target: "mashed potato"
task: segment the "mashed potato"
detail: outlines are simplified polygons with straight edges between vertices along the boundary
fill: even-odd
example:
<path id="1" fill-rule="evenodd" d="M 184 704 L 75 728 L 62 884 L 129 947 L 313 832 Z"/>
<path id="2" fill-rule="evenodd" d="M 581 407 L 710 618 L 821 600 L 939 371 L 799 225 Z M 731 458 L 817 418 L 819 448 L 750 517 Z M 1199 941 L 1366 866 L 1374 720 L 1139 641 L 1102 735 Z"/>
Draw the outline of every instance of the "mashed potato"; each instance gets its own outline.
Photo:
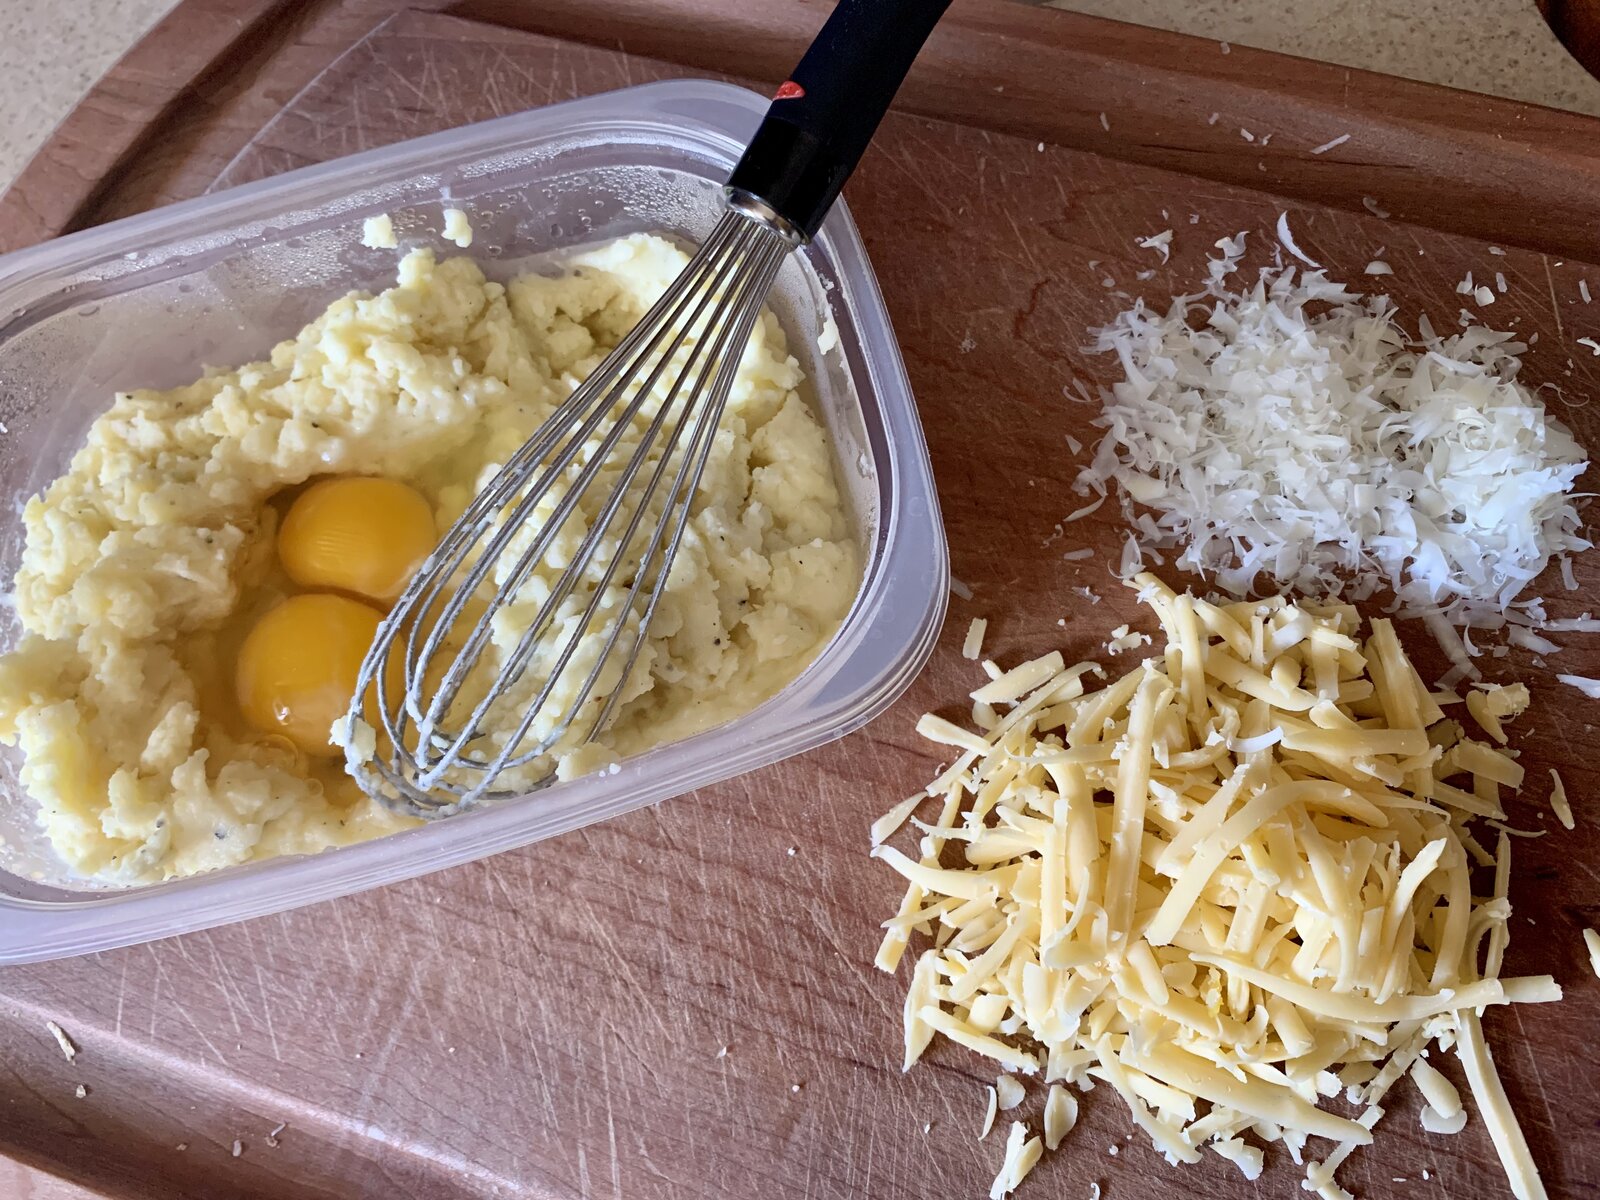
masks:
<path id="1" fill-rule="evenodd" d="M 345 297 L 264 362 L 213 374 L 173 391 L 120 394 L 61 477 L 25 507 L 26 543 L 14 590 L 25 637 L 0 663 L 0 740 L 22 747 L 22 777 L 48 839 L 74 873 L 127 883 L 184 875 L 277 854 L 311 852 L 388 833 L 410 823 L 364 797 L 337 760 L 309 759 L 281 738 L 250 729 L 232 694 L 232 659 L 248 626 L 287 593 L 273 545 L 281 498 L 312 477 L 360 473 L 403 480 L 422 491 L 443 527 L 640 316 L 686 261 L 679 249 L 641 234 L 578 256 L 560 278 L 526 275 L 505 286 L 487 281 L 474 262 L 414 250 L 401 261 L 397 286 L 375 297 Z M 663 602 L 634 675 L 606 686 L 625 689 L 615 722 L 594 748 L 564 747 L 563 776 L 720 723 L 755 706 L 796 676 L 837 628 L 855 595 L 861 573 L 824 430 L 798 392 L 804 377 L 770 314 L 751 335 Z M 495 640 L 512 645 L 534 591 L 510 605 Z M 589 512 L 580 508 L 561 540 L 581 539 Z"/>

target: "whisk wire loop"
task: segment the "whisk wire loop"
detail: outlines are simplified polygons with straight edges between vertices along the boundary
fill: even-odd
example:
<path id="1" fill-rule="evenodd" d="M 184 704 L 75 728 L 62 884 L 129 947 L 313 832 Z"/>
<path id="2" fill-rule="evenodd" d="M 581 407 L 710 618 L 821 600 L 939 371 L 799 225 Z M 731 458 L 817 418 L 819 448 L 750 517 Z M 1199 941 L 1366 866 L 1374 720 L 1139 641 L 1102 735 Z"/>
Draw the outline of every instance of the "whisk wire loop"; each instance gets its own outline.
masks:
<path id="1" fill-rule="evenodd" d="M 349 767 L 363 788 L 392 809 L 435 817 L 482 798 L 516 794 L 551 781 L 553 765 L 540 776 L 521 771 L 513 787 L 500 778 L 508 771 L 528 767 L 562 745 L 577 746 L 602 731 L 617 713 L 683 541 L 744 350 L 768 290 L 794 241 L 785 232 L 739 210 L 726 213 L 684 271 L 610 354 L 507 461 L 473 500 L 420 569 L 380 628 L 367 655 L 346 720 Z M 562 537 L 587 496 L 601 486 L 610 491 L 564 563 Z M 507 649 L 505 613 L 522 606 L 537 608 Z M 535 666 L 544 675 L 527 699 L 515 695 L 519 681 Z M 396 697 L 383 684 L 398 662 L 404 690 Z M 538 586 L 536 573 L 543 564 L 558 569 L 547 587 Z M 516 705 L 515 725 L 490 721 Z M 373 725 L 365 745 L 351 733 L 362 724 Z M 617 450 L 642 422 L 633 451 Z M 499 631 L 500 658 L 487 657 Z"/>

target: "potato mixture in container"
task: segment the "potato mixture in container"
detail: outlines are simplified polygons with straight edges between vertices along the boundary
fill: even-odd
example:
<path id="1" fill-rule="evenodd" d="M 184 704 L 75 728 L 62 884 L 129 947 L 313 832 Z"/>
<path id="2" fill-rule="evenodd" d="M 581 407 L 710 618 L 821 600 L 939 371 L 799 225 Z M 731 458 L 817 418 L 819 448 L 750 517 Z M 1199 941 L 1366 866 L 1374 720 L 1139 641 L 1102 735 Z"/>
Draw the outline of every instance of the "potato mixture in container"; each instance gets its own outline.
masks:
<path id="1" fill-rule="evenodd" d="M 374 631 L 413 570 L 493 473 L 601 360 L 685 265 L 686 255 L 659 237 L 636 235 L 566 258 L 559 273 L 491 283 L 469 258 L 438 261 L 425 249 L 406 254 L 393 289 L 341 299 L 269 358 L 166 392 L 130 391 L 95 422 L 67 471 L 25 507 L 26 543 L 14 586 L 23 639 L 0 660 L 0 738 L 22 749 L 21 777 L 52 846 L 74 874 L 125 883 L 161 880 L 280 854 L 308 853 L 389 833 L 411 823 L 367 799 L 346 773 L 344 752 L 329 739 Z M 511 783 L 530 786 L 550 770 L 565 778 L 730 720 L 778 692 L 812 660 L 845 617 L 862 571 L 825 430 L 801 393 L 805 380 L 776 319 L 765 313 L 750 338 L 656 618 L 631 676 L 601 683 L 623 693 L 614 723 L 589 747 L 569 741 Z M 587 497 L 544 563 L 516 594 L 494 639 L 511 647 L 595 514 Z"/>

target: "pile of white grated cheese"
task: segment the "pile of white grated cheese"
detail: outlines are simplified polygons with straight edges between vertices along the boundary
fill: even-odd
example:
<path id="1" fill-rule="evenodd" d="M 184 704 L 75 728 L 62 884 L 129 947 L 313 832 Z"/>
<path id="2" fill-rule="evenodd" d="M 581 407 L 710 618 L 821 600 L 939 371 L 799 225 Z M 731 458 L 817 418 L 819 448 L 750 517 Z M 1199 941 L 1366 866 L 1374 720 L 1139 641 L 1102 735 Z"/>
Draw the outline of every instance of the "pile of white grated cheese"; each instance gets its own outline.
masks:
<path id="1" fill-rule="evenodd" d="M 1230 594 L 1247 595 L 1262 578 L 1280 589 L 1359 600 L 1386 586 L 1398 596 L 1404 616 L 1432 614 L 1451 626 L 1493 629 L 1518 618 L 1518 595 L 1551 563 L 1588 547 L 1570 491 L 1587 466 L 1585 451 L 1518 376 L 1525 344 L 1477 323 L 1443 337 L 1421 316 L 1416 338 L 1402 331 L 1389 297 L 1357 295 L 1319 270 L 1279 265 L 1262 269 L 1253 284 L 1238 281 L 1245 234 L 1219 242 L 1203 291 L 1174 298 L 1164 313 L 1139 301 L 1095 334 L 1094 350 L 1117 354 L 1123 378 L 1103 395 L 1102 439 L 1076 490 L 1104 494 L 1114 481 L 1140 546 L 1148 551 L 1178 550 L 1177 565 L 1211 578 Z M 1303 256 L 1280 221 L 1280 241 L 1297 257 Z M 1124 554 L 1124 575 L 1138 569 L 1141 555 Z"/>
<path id="2" fill-rule="evenodd" d="M 1552 977 L 1501 977 L 1509 934 L 1511 841 L 1501 798 L 1523 782 L 1503 724 L 1529 703 L 1525 687 L 1476 687 L 1467 700 L 1426 688 L 1386 619 L 1363 626 L 1353 606 L 1270 600 L 1214 605 L 1141 574 L 1133 582 L 1164 628 L 1166 651 L 1095 691 L 1086 686 L 1101 668 L 1050 654 L 1005 671 L 984 660 L 988 681 L 971 693 L 971 727 L 927 714 L 918 731 L 959 755 L 932 783 L 873 824 L 873 853 L 909 884 L 876 958 L 881 970 L 895 971 L 914 936 L 922 935 L 903 1010 L 907 1070 L 939 1034 L 1045 1091 L 1040 1128 L 1013 1120 L 991 1197 L 1003 1197 L 1076 1123 L 1078 1092 L 1103 1082 L 1170 1163 L 1193 1163 L 1209 1150 L 1256 1179 L 1266 1145 L 1281 1142 L 1322 1200 L 1347 1198 L 1334 1173 L 1350 1153 L 1372 1141 L 1390 1090 L 1407 1075 L 1425 1101 L 1420 1121 L 1428 1132 L 1457 1133 L 1468 1119 L 1460 1093 L 1435 1063 L 1452 1050 L 1517 1198 L 1546 1195 L 1501 1085 L 1479 1023 L 1487 1005 L 1557 1001 L 1562 993 Z M 908 820 L 921 832 L 912 855 L 886 844 Z M 1491 852 L 1468 827 L 1479 819 L 1498 833 Z M 1441 708 L 1459 704 L 1480 733 L 1475 737 Z M 1488 894 L 1475 894 L 1468 872 L 1484 867 Z"/>

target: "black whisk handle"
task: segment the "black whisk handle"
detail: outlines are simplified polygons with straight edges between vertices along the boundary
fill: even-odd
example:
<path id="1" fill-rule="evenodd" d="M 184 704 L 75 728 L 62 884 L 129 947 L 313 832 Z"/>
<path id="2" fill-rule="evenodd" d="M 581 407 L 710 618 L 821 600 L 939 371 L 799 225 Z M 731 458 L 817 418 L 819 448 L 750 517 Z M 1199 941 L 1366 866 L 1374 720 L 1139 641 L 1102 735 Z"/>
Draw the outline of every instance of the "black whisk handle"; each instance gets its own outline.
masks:
<path id="1" fill-rule="evenodd" d="M 949 0 L 841 0 L 787 81 L 779 87 L 766 116 L 728 182 L 731 193 L 760 200 L 806 239 L 813 235 L 861 157 L 928 35 L 947 8 Z"/>

